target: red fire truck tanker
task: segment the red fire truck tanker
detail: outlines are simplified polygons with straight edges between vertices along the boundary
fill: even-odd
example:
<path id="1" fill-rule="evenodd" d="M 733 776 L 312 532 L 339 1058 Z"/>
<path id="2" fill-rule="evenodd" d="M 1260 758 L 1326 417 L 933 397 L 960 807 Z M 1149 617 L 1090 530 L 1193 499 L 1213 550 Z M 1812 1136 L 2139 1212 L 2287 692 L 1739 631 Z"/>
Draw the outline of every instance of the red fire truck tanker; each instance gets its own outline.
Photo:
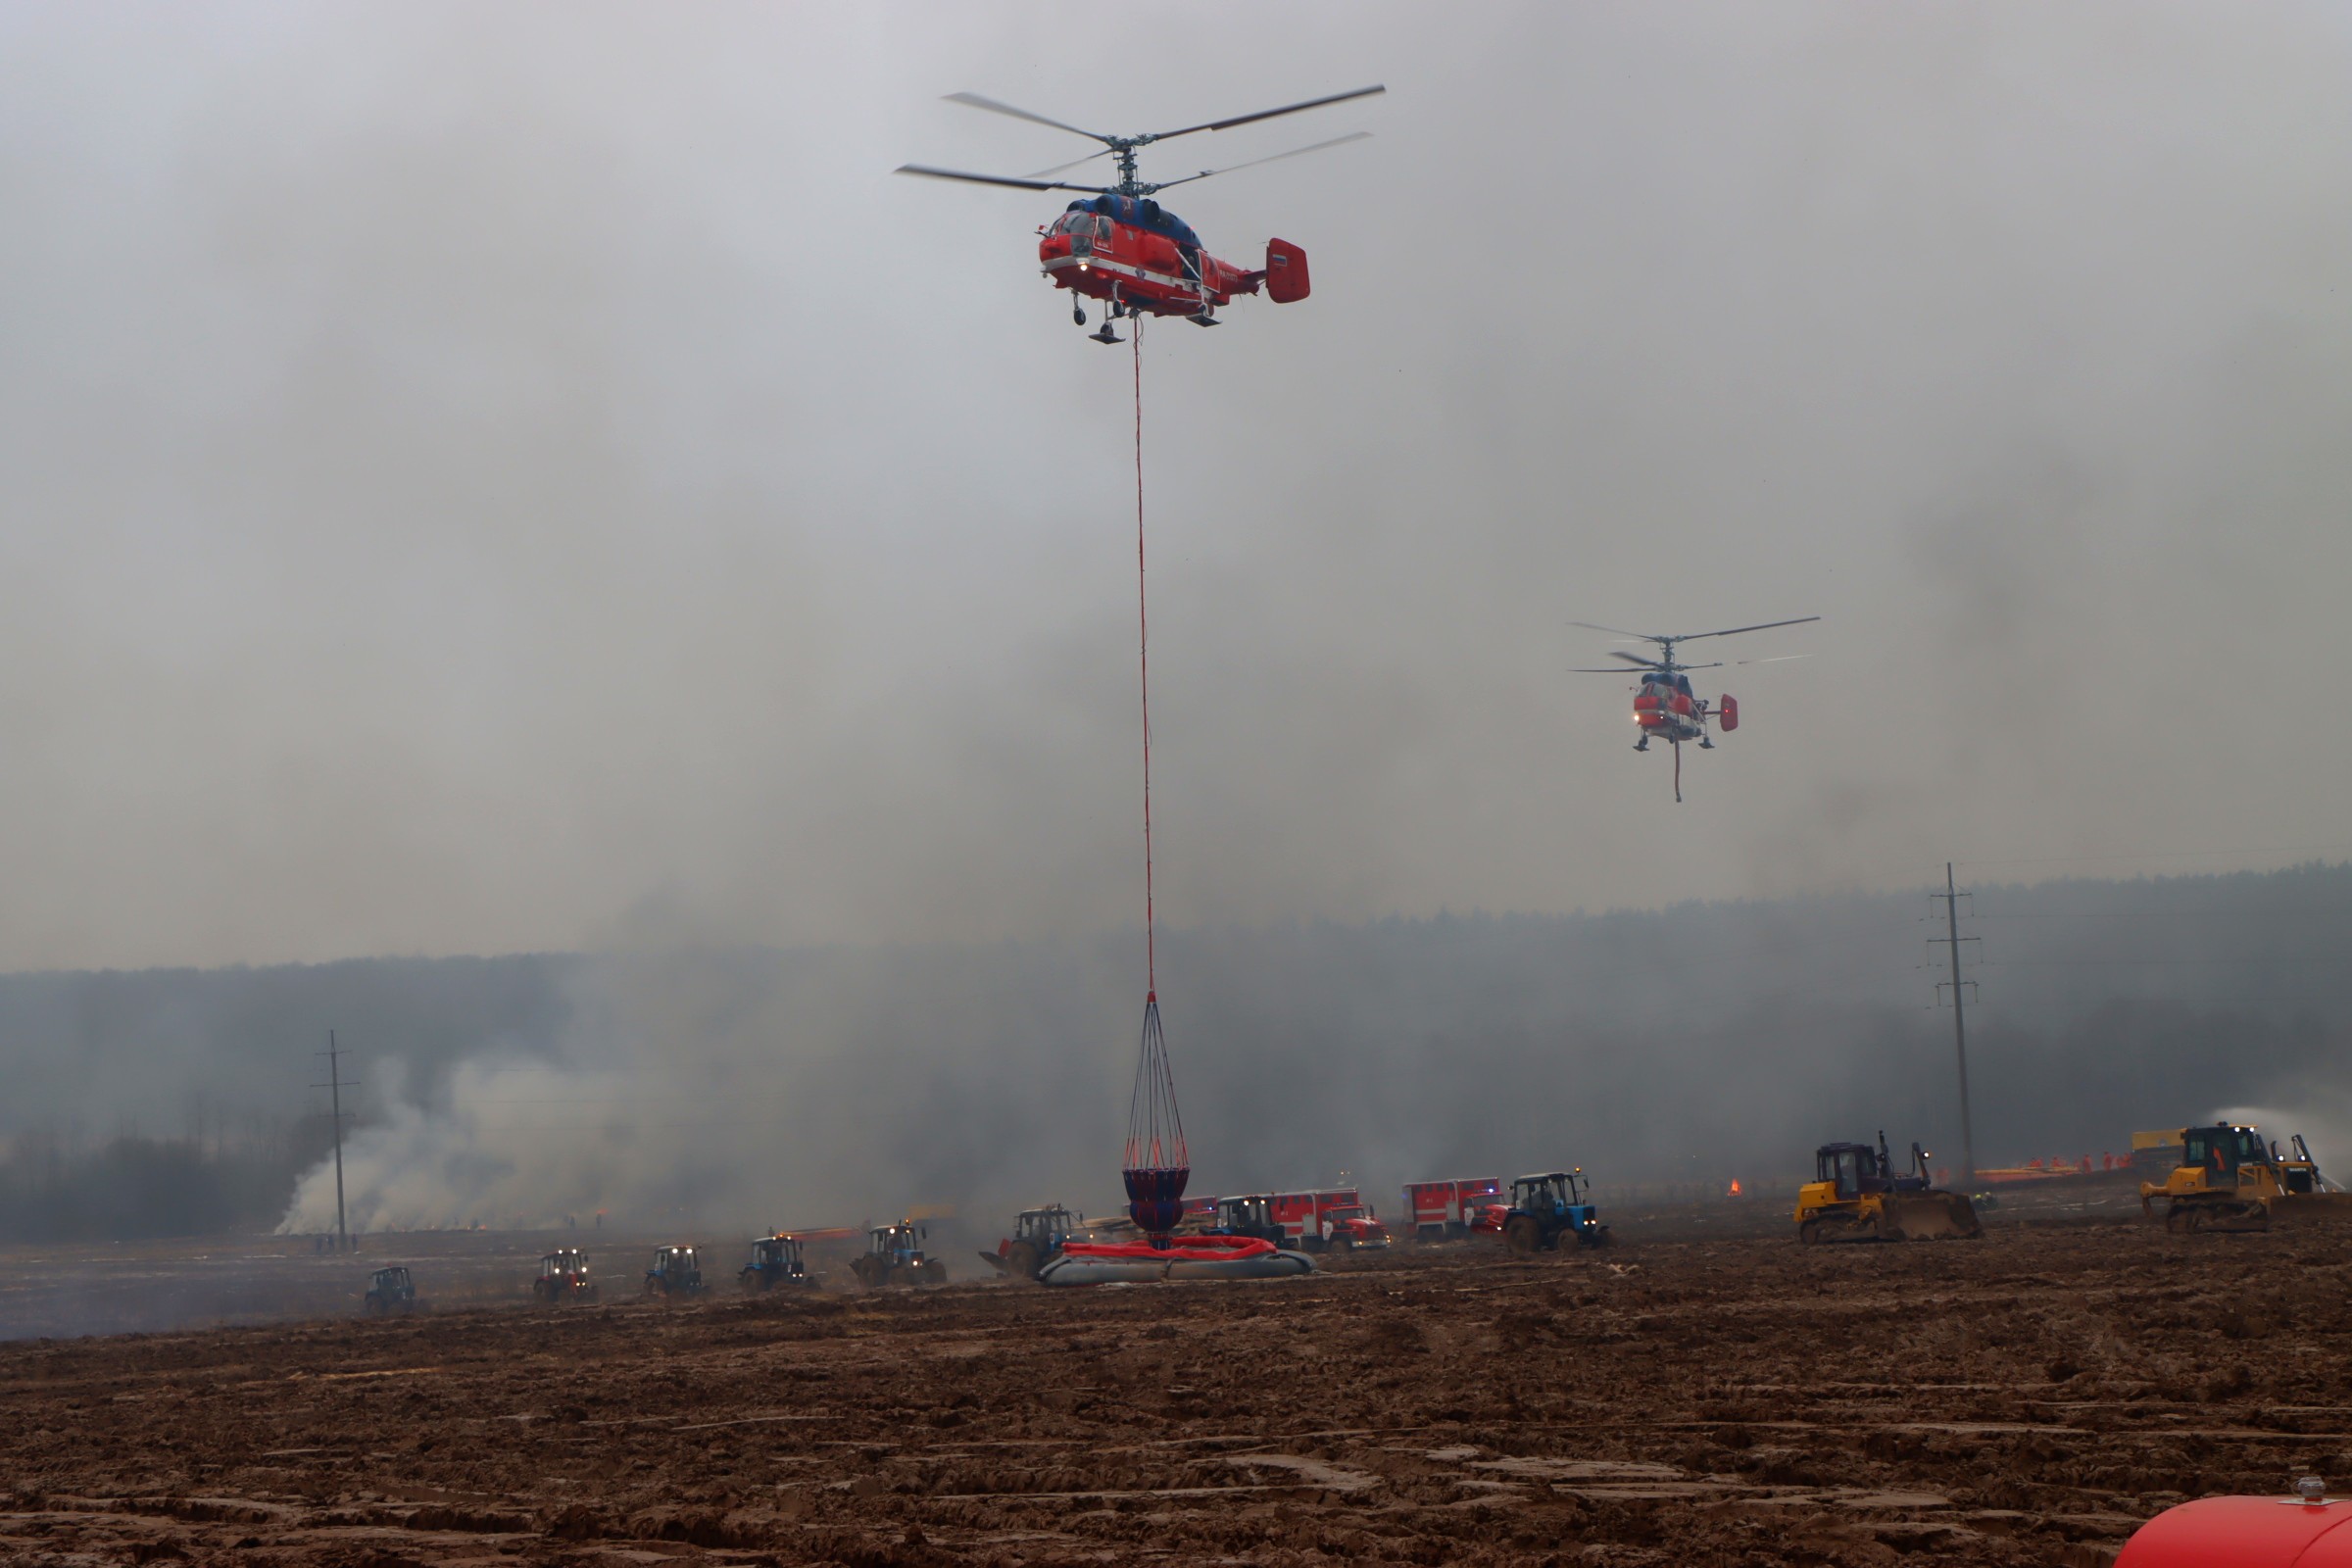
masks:
<path id="1" fill-rule="evenodd" d="M 1410 1216 L 1414 1238 L 1425 1241 L 1463 1237 L 1475 1230 L 1499 1229 L 1499 1220 L 1487 1224 L 1486 1209 L 1507 1207 L 1499 1178 L 1471 1178 L 1407 1184 L 1403 1189 L 1404 1211 Z"/>
<path id="2" fill-rule="evenodd" d="M 1384 1248 L 1390 1245 L 1389 1233 L 1370 1206 L 1364 1205 L 1355 1188 L 1272 1194 L 1268 1200 L 1269 1214 L 1285 1233 L 1285 1244 L 1310 1252 L 1332 1248 L 1350 1250 L 1358 1248 Z"/>

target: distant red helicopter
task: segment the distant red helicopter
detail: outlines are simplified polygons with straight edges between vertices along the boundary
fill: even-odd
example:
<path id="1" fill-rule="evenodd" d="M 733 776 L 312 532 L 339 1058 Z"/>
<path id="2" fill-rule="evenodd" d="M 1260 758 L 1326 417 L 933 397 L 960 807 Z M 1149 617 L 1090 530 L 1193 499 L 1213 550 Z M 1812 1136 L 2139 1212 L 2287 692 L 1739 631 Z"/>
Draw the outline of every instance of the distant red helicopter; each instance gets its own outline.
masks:
<path id="1" fill-rule="evenodd" d="M 1165 132 L 1119 136 L 1092 132 L 972 93 L 952 94 L 947 100 L 1075 133 L 1104 143 L 1104 151 L 1026 177 L 999 176 L 908 164 L 897 172 L 1027 189 L 1088 192 L 1092 199 L 1073 201 L 1057 219 L 1041 228 L 1040 265 L 1055 287 L 1106 302 L 1105 320 L 1089 338 L 1104 344 L 1123 342 L 1110 323 L 1121 317 L 1181 316 L 1202 326 L 1218 324 L 1214 312 L 1239 294 L 1265 292 L 1278 304 L 1307 298 L 1309 283 L 1305 252 L 1288 241 L 1270 239 L 1264 270 L 1246 270 L 1206 254 L 1193 228 L 1152 199 L 1156 192 L 1190 181 L 1366 138 L 1364 131 L 1156 184 L 1138 178 L 1136 150 L 1152 143 L 1204 130 L 1213 131 L 1385 92 L 1385 85 L 1374 86 Z M 1114 156 L 1119 179 L 1107 188 L 1048 178 L 1102 156 Z M 1088 320 L 1082 301 L 1073 299 L 1073 319 L 1082 327 Z"/>
<path id="2" fill-rule="evenodd" d="M 1678 643 L 1819 621 L 1818 615 L 1701 633 L 1669 635 L 1636 633 L 1581 621 L 1570 622 L 1580 627 L 1654 643 L 1662 652 L 1655 660 L 1612 649 L 1611 656 L 1642 669 L 1633 706 L 1633 718 L 1642 730 L 1634 750 L 1646 753 L 1653 738 L 1668 740 L 1675 752 L 1674 798 L 1680 804 L 1680 748 L 1685 741 L 1695 741 L 1701 749 L 1714 749 L 1706 727 L 1711 718 L 1728 734 L 1739 728 L 1740 714 L 1738 701 L 1727 693 L 1712 710 L 1704 698 L 1694 697 L 1688 670 L 1722 667 L 1725 661 L 1690 666 L 1678 662 L 1674 652 Z M 1625 669 L 1605 667 L 1576 669 L 1571 672 L 1625 674 Z M 1779 662 L 1807 656 L 1793 655 L 1774 659 L 1736 662 L 1742 664 Z"/>

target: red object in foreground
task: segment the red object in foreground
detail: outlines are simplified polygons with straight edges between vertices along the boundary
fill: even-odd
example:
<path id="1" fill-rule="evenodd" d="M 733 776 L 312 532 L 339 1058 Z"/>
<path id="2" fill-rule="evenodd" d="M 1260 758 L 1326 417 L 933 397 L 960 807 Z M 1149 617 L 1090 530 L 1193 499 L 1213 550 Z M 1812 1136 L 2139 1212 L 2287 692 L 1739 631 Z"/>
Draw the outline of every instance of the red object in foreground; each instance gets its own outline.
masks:
<path id="1" fill-rule="evenodd" d="M 2305 1482 L 2306 1495 L 2291 1497 L 2222 1496 L 2201 1499 L 2171 1508 L 2142 1526 L 2122 1548 L 2113 1568 L 2352 1568 L 2352 1530 L 2338 1528 L 2352 1523 L 2352 1501 L 2321 1499 L 2316 1482 Z"/>
<path id="2" fill-rule="evenodd" d="M 1147 1243 L 1117 1244 L 1072 1243 L 1065 1246 L 1062 1254 L 1080 1257 L 1200 1261 L 1224 1261 L 1276 1252 L 1275 1245 L 1261 1238 L 1230 1236 L 1188 1236 L 1161 1249 Z"/>

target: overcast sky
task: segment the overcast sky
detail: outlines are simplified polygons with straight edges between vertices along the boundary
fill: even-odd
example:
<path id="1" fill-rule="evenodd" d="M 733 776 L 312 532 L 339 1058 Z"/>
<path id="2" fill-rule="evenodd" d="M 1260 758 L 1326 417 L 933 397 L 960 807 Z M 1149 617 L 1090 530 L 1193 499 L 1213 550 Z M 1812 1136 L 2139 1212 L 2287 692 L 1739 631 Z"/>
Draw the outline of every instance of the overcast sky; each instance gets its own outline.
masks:
<path id="1" fill-rule="evenodd" d="M 1375 139 L 1171 194 L 1212 251 L 1246 265 L 1277 234 L 1312 257 L 1311 301 L 1239 301 L 1216 331 L 1157 323 L 1144 355 L 1161 912 L 1179 924 L 1479 908 L 1551 910 L 1923 881 L 1944 861 L 2158 871 L 2344 854 L 2352 477 L 2352 24 L 2341 8 L 2132 4 L 1136 7 L 1112 30 L 1098 6 L 8 6 L 0 24 L 0 965 L 260 962 L 677 940 L 870 942 L 1066 935 L 1139 917 L 1130 361 L 1073 328 L 1032 247 L 1056 198 L 892 177 L 906 160 L 1023 173 L 1085 152 L 1077 139 L 940 102 L 971 89 L 1102 129 L 1155 129 L 1384 80 L 1388 96 L 1147 151 L 1160 178 L 1365 128 Z M 1682 631 L 1817 612 L 1824 623 L 1721 645 L 1742 657 L 1816 656 L 1701 677 L 1742 701 L 1741 730 L 1688 765 L 1677 808 L 1666 755 L 1633 756 L 1624 682 L 1567 672 L 1610 648 L 1570 619 Z"/>

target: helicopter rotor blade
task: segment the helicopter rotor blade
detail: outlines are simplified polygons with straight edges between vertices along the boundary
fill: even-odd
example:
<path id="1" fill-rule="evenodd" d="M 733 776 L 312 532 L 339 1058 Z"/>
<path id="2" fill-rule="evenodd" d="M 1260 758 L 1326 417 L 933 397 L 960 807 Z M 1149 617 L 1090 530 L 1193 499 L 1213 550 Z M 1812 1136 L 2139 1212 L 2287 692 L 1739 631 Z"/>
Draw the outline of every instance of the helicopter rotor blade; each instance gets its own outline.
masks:
<path id="1" fill-rule="evenodd" d="M 1101 194 L 1105 193 L 1108 188 L 1030 178 L 993 175 L 910 164 L 900 166 L 894 172 L 936 178 L 1035 190 L 1065 190 Z"/>
<path id="2" fill-rule="evenodd" d="M 1663 643 L 1674 640 L 1653 634 L 1638 633 L 1589 622 L 1571 620 L 1569 624 L 1580 628 L 1603 631 L 1619 636 L 1634 638 L 1654 643 Z"/>
<path id="3" fill-rule="evenodd" d="M 1367 138 L 1372 134 L 1366 131 L 1359 131 L 1292 150 L 1216 169 L 1201 171 L 1194 174 L 1156 184 L 1153 189 L 1163 189 L 1218 174 L 1301 155 Z"/>
<path id="4" fill-rule="evenodd" d="M 1819 621 L 1822 617 L 1814 615 L 1695 634 L 1688 634 L 1675 640 L 1682 641 L 1738 634 L 1772 628 Z"/>
<path id="5" fill-rule="evenodd" d="M 1151 140 L 1163 140 L 1203 130 L 1220 130 L 1341 102 L 1385 93 L 1385 83 L 1331 95 L 1277 108 L 1194 125 L 1153 135 Z"/>
<path id="6" fill-rule="evenodd" d="M 1075 169 L 1100 158 L 1111 156 L 1115 149 L 1106 148 L 1073 161 L 1032 173 L 1023 177 L 1040 179 Z"/>
<path id="7" fill-rule="evenodd" d="M 1599 673 L 1620 676 L 1627 676 L 1634 672 L 1615 667 L 1570 667 L 1567 672 L 1586 673 Z"/>
<path id="8" fill-rule="evenodd" d="M 1738 665 L 1751 665 L 1807 659 L 1814 657 L 1808 653 L 1785 656 L 1774 656 L 1769 658 L 1735 661 Z"/>
<path id="9" fill-rule="evenodd" d="M 958 92 L 945 96 L 945 100 L 1060 129 L 1098 141 L 1110 142 L 1111 138 L 971 92 Z"/>
<path id="10" fill-rule="evenodd" d="M 1608 650 L 1609 656 L 1629 663 L 1650 668 L 1667 668 L 1661 662 L 1621 650 Z"/>

